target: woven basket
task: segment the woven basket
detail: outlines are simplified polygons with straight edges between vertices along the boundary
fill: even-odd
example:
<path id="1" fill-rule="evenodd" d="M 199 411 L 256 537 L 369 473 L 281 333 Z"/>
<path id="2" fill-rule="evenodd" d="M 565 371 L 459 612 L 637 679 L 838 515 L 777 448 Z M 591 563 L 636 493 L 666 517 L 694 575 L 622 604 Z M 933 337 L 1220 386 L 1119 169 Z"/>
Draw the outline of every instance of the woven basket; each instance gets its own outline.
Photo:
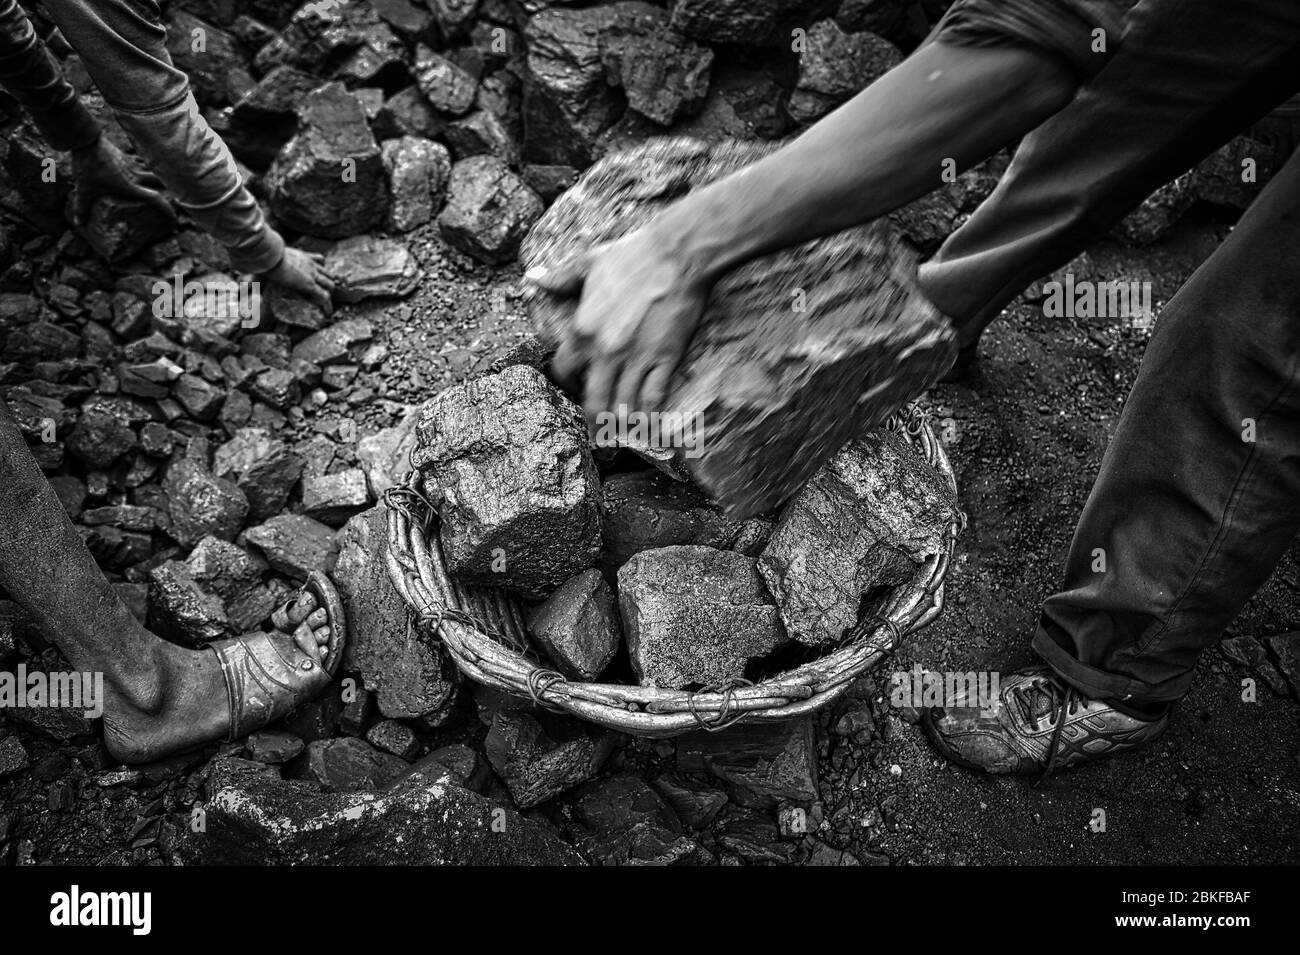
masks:
<path id="1" fill-rule="evenodd" d="M 855 679 L 892 652 L 906 635 L 921 629 L 938 617 L 943 605 L 943 583 L 956 540 L 965 526 L 964 515 L 949 526 L 942 550 L 919 565 L 911 581 L 892 590 L 871 617 L 862 619 L 830 652 L 779 675 L 756 682 L 739 680 L 695 691 L 572 680 L 545 665 L 531 646 L 519 601 L 502 589 L 464 586 L 449 575 L 441 552 L 435 515 L 418 488 L 419 472 L 413 472 L 406 485 L 393 488 L 383 496 L 388 509 L 388 568 L 395 587 L 428 631 L 437 636 L 463 673 L 475 681 L 608 728 L 643 737 L 670 737 L 700 728 L 716 730 L 740 721 L 774 722 L 806 715 L 837 699 Z M 914 405 L 886 423 L 924 456 L 956 493 L 955 479 L 949 460 L 922 411 Z"/>

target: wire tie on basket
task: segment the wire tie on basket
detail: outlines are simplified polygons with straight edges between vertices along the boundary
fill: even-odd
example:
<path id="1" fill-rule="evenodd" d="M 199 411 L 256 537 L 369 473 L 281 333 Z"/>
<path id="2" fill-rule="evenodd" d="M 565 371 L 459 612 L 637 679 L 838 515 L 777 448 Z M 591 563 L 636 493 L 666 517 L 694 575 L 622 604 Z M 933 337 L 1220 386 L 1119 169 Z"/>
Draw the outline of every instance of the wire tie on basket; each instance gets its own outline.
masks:
<path id="1" fill-rule="evenodd" d="M 564 712 L 563 708 L 543 699 L 542 695 L 551 689 L 557 683 L 564 682 L 566 678 L 557 671 L 541 667 L 537 667 L 529 672 L 527 680 L 527 688 L 531 697 L 536 705 L 553 712 Z"/>
<path id="2" fill-rule="evenodd" d="M 382 498 L 386 506 L 403 514 L 413 523 L 422 529 L 426 529 L 434 511 L 433 505 L 422 493 L 412 486 L 404 485 L 394 485 L 384 491 Z M 417 507 L 422 508 L 423 512 L 417 515 Z"/>
<path id="3" fill-rule="evenodd" d="M 744 711 L 737 713 L 734 717 L 728 718 L 734 702 L 734 693 L 737 688 L 754 686 L 753 681 L 741 678 L 734 678 L 723 683 L 709 685 L 698 691 L 693 691 L 688 694 L 687 702 L 690 713 L 700 728 L 707 732 L 718 732 L 742 720 L 747 715 Z M 695 699 L 698 693 L 723 692 L 722 706 L 716 716 L 710 719 L 703 718 L 697 709 Z"/>

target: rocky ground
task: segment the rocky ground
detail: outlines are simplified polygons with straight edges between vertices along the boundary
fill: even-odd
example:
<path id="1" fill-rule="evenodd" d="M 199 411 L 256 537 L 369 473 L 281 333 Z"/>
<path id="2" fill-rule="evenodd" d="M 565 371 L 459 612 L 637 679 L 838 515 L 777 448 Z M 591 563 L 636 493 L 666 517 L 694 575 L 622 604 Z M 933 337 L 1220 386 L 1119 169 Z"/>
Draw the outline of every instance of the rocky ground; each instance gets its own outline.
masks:
<path id="1" fill-rule="evenodd" d="M 0 389 L 66 507 L 124 599 L 156 632 L 190 647 L 257 626 L 311 568 L 332 567 L 348 600 L 355 638 L 334 691 L 251 739 L 133 768 L 116 765 L 98 741 L 97 723 L 54 711 L 0 711 L 0 855 L 7 864 L 265 861 L 478 861 L 872 864 L 1023 862 L 1286 862 L 1300 850 L 1300 757 L 1296 626 L 1300 571 L 1292 554 L 1234 624 L 1222 650 L 1209 651 L 1167 737 L 1146 753 L 1064 774 L 1042 785 L 984 779 L 942 763 L 883 692 L 893 669 L 1008 670 L 1025 661 L 1038 603 L 1054 586 L 1073 526 L 1149 333 L 1114 320 L 1046 319 L 1032 292 L 988 334 L 974 378 L 935 389 L 925 401 L 951 453 L 969 526 L 950 571 L 946 613 L 835 707 L 811 720 L 654 742 L 607 734 L 485 691 L 462 679 L 406 616 L 377 564 L 378 496 L 399 475 L 413 436 L 412 410 L 438 392 L 520 355 L 530 333 L 512 248 L 553 197 L 602 151 L 659 132 L 774 137 L 818 117 L 890 64 L 914 43 L 937 5 L 904 3 L 828 4 L 752 3 L 753 15 L 713 18 L 694 0 L 546 11 L 547 3 L 419 4 L 389 0 L 364 10 L 258 2 L 239 18 L 219 2 L 169 5 L 179 24 L 223 32 L 221 70 L 200 56 L 185 59 L 205 107 L 235 147 L 272 214 L 347 277 L 343 299 L 328 318 L 300 302 L 271 298 L 268 323 L 249 329 L 227 312 L 161 317 L 150 308 L 154 278 L 213 276 L 229 269 L 220 250 L 185 222 L 180 232 L 115 210 L 132 228 L 70 231 L 38 182 L 44 148 L 25 131 L 8 137 L 4 157 Z M 1245 139 L 1163 190 L 1119 231 L 1070 266 L 1077 279 L 1151 281 L 1161 303 L 1222 238 L 1249 191 L 1234 181 L 1240 156 L 1263 148 Z M 916 247 L 929 250 L 988 190 L 1002 165 L 996 159 L 895 218 Z M 56 651 L 9 601 L 0 602 L 0 668 L 67 669 Z M 794 58 L 764 47 L 803 16 L 811 46 Z M 337 166 L 354 159 L 361 189 L 338 189 Z M 1241 701 L 1244 678 L 1260 683 L 1258 702 Z M 302 135 L 278 134 L 297 109 Z"/>

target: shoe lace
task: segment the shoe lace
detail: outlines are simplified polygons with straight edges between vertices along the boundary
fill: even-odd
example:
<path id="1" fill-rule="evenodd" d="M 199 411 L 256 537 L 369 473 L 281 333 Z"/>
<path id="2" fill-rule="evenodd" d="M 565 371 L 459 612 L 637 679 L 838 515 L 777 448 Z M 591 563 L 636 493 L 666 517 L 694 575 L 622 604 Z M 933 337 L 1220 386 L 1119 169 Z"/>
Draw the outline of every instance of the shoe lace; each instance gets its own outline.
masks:
<path id="1" fill-rule="evenodd" d="M 1010 694 L 1020 708 L 1026 719 L 1037 725 L 1045 717 L 1053 723 L 1053 731 L 1049 742 L 1047 763 L 1043 773 L 1035 785 L 1039 785 L 1050 777 L 1056 768 L 1062 731 L 1069 717 L 1075 714 L 1083 703 L 1083 697 L 1075 688 L 1052 677 L 1040 677 L 1023 686 L 1013 688 Z"/>

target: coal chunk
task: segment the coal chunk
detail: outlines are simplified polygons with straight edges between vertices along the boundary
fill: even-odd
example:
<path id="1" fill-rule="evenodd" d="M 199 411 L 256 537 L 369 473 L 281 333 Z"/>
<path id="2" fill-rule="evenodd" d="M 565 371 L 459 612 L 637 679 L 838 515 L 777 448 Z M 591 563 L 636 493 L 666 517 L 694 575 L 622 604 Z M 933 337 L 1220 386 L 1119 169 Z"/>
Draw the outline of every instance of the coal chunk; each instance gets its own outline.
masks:
<path id="1" fill-rule="evenodd" d="M 599 570 L 591 569 L 569 579 L 528 616 L 529 629 L 562 673 L 583 680 L 593 680 L 608 666 L 617 651 L 621 638 L 621 625 L 615 608 L 613 596 Z"/>
<path id="2" fill-rule="evenodd" d="M 286 226 L 330 239 L 360 234 L 383 223 L 388 210 L 388 186 L 379 148 L 371 132 L 359 99 L 338 83 L 330 83 L 308 94 L 301 108 L 302 128 L 286 145 L 266 176 L 272 211 Z"/>
<path id="3" fill-rule="evenodd" d="M 184 546 L 192 546 L 208 535 L 225 540 L 232 540 L 243 526 L 249 510 L 248 499 L 234 482 L 215 476 L 201 463 L 190 458 L 183 458 L 171 465 L 163 482 L 171 513 L 171 536 Z"/>
<path id="4" fill-rule="evenodd" d="M 245 539 L 261 551 L 273 569 L 295 579 L 305 580 L 309 573 L 318 570 L 328 574 L 333 568 L 337 555 L 336 532 L 324 524 L 305 515 L 281 514 L 245 531 Z"/>
<path id="5" fill-rule="evenodd" d="M 381 146 L 383 162 L 389 178 L 390 202 L 389 223 L 395 231 L 406 232 L 430 221 L 442 206 L 451 170 L 451 158 L 446 147 L 441 144 L 422 137 L 407 135 L 384 141 Z"/>
<path id="6" fill-rule="evenodd" d="M 642 684 L 670 688 L 717 684 L 744 676 L 748 662 L 765 656 L 787 641 L 778 613 L 751 557 L 707 547 L 684 545 L 644 551 L 632 557 L 618 572 L 619 603 L 632 666 Z"/>
<path id="7" fill-rule="evenodd" d="M 678 452 L 695 482 L 737 519 L 771 511 L 796 491 L 860 428 L 878 425 L 937 379 L 955 358 L 953 328 L 915 288 L 915 263 L 887 222 L 877 222 L 757 259 L 723 277 L 713 290 L 701 324 L 671 384 L 660 418 L 676 423 L 681 445 L 658 449 Z M 731 173 L 771 151 L 766 144 L 733 142 L 710 144 L 688 139 L 657 139 L 599 162 L 553 204 L 525 241 L 520 253 L 525 267 L 557 268 L 597 243 L 614 239 L 644 223 L 682 193 Z M 562 338 L 573 313 L 575 301 L 536 289 L 529 302 L 541 337 L 553 343 Z"/>
<path id="8" fill-rule="evenodd" d="M 799 642 L 816 646 L 839 640 L 857 621 L 865 596 L 910 580 L 926 557 L 941 552 L 951 525 L 960 518 L 957 503 L 949 486 L 897 433 L 887 431 L 871 431 L 854 440 L 820 470 L 786 508 L 768 544 L 759 557 L 758 568 L 778 604 L 786 628 Z"/>
<path id="9" fill-rule="evenodd" d="M 811 123 L 861 91 L 902 61 L 902 53 L 892 43 L 870 32 L 850 33 L 844 31 L 832 20 L 823 20 L 809 28 L 800 45 L 799 79 L 787 106 L 790 116 L 798 122 Z"/>
<path id="10" fill-rule="evenodd" d="M 438 219 L 442 236 L 452 246 L 481 261 L 491 264 L 504 264 L 513 260 L 524 237 L 543 212 L 543 205 L 539 197 L 497 157 L 482 155 L 465 159 L 453 165 L 446 205 Z"/>
<path id="11" fill-rule="evenodd" d="M 414 291 L 421 278 L 421 270 L 414 256 L 406 245 L 395 240 L 368 236 L 360 236 L 344 240 L 333 247 L 326 258 L 325 267 L 336 282 L 335 295 L 342 302 L 355 302 L 374 297 L 387 298 L 405 297 Z"/>
<path id="12" fill-rule="evenodd" d="M 443 549 L 452 573 L 468 581 L 509 588 L 536 598 L 595 563 L 600 547 L 599 487 L 580 411 L 533 368 L 512 365 L 498 374 L 485 376 L 447 389 L 430 402 L 417 426 L 418 444 L 412 460 L 439 512 Z"/>
<path id="13" fill-rule="evenodd" d="M 375 507 L 351 519 L 339 534 L 339 554 L 333 576 L 345 608 L 349 636 L 344 662 L 346 668 L 360 673 L 366 687 L 376 694 L 379 710 L 385 717 L 401 719 L 416 718 L 440 709 L 450 698 L 454 685 L 445 668 L 441 648 L 417 628 L 408 606 L 392 584 L 387 567 L 387 508 Z"/>

